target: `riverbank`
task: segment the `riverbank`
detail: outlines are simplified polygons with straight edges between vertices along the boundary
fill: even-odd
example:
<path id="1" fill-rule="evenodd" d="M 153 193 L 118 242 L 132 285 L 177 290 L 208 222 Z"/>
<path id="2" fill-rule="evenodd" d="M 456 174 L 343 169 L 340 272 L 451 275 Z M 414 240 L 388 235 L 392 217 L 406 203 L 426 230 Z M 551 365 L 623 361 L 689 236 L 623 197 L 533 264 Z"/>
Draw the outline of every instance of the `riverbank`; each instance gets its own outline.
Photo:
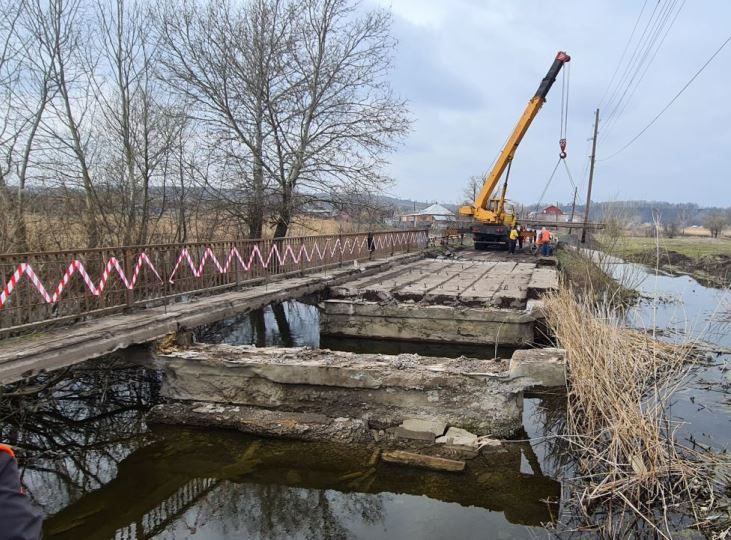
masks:
<path id="1" fill-rule="evenodd" d="M 639 537 L 652 536 L 670 538 L 679 533 L 689 537 L 724 537 L 729 525 L 728 502 L 721 496 L 728 489 L 727 464 L 722 457 L 728 444 L 724 416 L 728 408 L 725 374 L 729 360 L 720 355 L 708 363 L 695 363 L 689 344 L 698 339 L 724 346 L 728 339 L 723 316 L 717 307 L 726 305 L 727 290 L 707 287 L 687 275 L 656 273 L 644 266 L 627 262 L 617 256 L 623 239 L 617 240 L 609 251 L 588 250 L 586 256 L 568 248 L 557 252 L 562 275 L 571 287 L 545 299 L 546 319 L 559 345 L 568 351 L 567 373 L 569 394 L 563 437 L 569 444 L 575 479 L 561 478 L 575 488 L 563 500 L 570 519 L 561 521 L 565 531 L 589 527 L 615 538 L 617 528 Z M 636 290 L 639 298 L 625 309 L 616 309 L 622 286 Z M 636 343 L 637 331 L 669 334 L 668 342 Z M 698 442 L 699 433 L 707 440 Z M 661 301 L 672 296 L 673 302 Z"/>
<path id="2" fill-rule="evenodd" d="M 612 305 L 623 306 L 631 305 L 639 298 L 639 294 L 634 288 L 606 273 L 601 267 L 601 262 L 580 253 L 576 250 L 565 246 L 560 246 L 555 252 L 556 258 L 561 277 L 578 294 L 591 297 L 595 301 L 604 301 L 609 300 Z"/>
<path id="3" fill-rule="evenodd" d="M 629 261 L 660 269 L 675 274 L 688 274 L 706 286 L 721 288 L 731 285 L 731 239 L 725 238 L 681 237 L 656 239 L 652 237 L 637 237 L 625 236 L 613 243 L 612 254 Z M 601 245 L 606 246 L 609 242 L 600 240 Z"/>

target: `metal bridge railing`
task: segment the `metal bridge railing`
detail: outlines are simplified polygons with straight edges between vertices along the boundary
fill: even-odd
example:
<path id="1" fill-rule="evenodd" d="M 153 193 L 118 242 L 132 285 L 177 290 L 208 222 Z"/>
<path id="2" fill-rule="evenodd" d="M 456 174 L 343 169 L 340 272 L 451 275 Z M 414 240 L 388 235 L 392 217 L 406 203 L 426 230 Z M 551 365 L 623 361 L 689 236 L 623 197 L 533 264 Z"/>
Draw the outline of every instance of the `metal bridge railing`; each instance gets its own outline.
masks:
<path id="1" fill-rule="evenodd" d="M 126 308 L 150 306 L 177 300 L 193 294 L 216 292 L 241 285 L 267 281 L 275 276 L 296 275 L 307 271 L 343 265 L 353 261 L 387 257 L 397 253 L 416 251 L 426 247 L 428 239 L 427 232 L 422 230 L 363 233 L 201 243 L 166 244 L 0 255 L 0 339 L 55 322 L 66 322 L 89 318 L 120 311 Z"/>

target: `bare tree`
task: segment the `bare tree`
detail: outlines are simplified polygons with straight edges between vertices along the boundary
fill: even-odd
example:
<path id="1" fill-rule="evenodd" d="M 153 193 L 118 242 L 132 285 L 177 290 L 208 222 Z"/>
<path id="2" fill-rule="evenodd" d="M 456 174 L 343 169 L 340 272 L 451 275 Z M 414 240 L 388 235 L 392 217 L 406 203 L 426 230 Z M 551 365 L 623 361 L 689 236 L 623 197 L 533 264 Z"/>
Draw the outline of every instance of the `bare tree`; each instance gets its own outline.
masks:
<path id="1" fill-rule="evenodd" d="M 279 191 L 275 237 L 285 237 L 292 218 L 294 195 L 297 188 L 327 192 L 345 188 L 365 191 L 385 184 L 389 181 L 381 172 L 384 153 L 390 151 L 409 128 L 405 102 L 394 96 L 386 77 L 390 68 L 395 42 L 390 33 L 391 17 L 387 10 L 359 11 L 357 3 L 349 0 L 303 0 L 294 13 L 294 48 L 291 60 L 283 62 L 288 88 L 274 96 L 268 94 L 267 105 L 274 143 L 272 165 Z"/>
<path id="2" fill-rule="evenodd" d="M 91 170 L 91 158 L 93 151 L 89 139 L 90 112 L 92 87 L 88 65 L 94 63 L 94 59 L 89 57 L 89 36 L 83 32 L 88 29 L 88 18 L 81 0 L 33 0 L 34 13 L 39 23 L 36 37 L 40 51 L 50 59 L 50 78 L 58 97 L 48 104 L 54 115 L 45 122 L 45 129 L 55 144 L 55 156 L 47 164 L 62 181 L 80 182 L 84 195 L 84 220 L 87 247 L 95 247 L 99 245 L 98 201 Z"/>
<path id="3" fill-rule="evenodd" d="M 119 241 L 127 245 L 133 243 L 142 244 L 148 240 L 150 225 L 150 188 L 158 170 L 173 150 L 184 119 L 178 107 L 159 91 L 159 83 L 153 75 L 157 44 L 147 31 L 146 14 L 137 3 L 129 3 L 122 0 L 101 0 L 97 7 L 101 36 L 98 55 L 101 74 L 94 77 L 95 97 L 99 107 L 98 139 L 105 142 L 108 150 L 102 159 L 107 172 L 106 184 L 116 187 L 117 196 L 106 202 L 110 207 L 107 213 L 117 219 L 116 229 L 122 233 Z M 165 176 L 159 176 L 163 189 L 165 185 Z M 112 80 L 112 85 L 105 85 L 105 80 Z M 165 211 L 163 204 L 157 218 Z"/>
<path id="4" fill-rule="evenodd" d="M 710 214 L 705 218 L 704 223 L 704 227 L 709 230 L 712 238 L 718 238 L 720 234 L 723 230 L 727 223 L 726 217 L 723 213 L 719 212 L 715 212 Z"/>
<path id="5" fill-rule="evenodd" d="M 272 60 L 277 56 L 270 49 L 278 45 L 273 40 L 283 35 L 282 25 L 287 21 L 283 2 L 259 0 L 244 8 L 225 0 L 204 4 L 192 0 L 181 3 L 169 2 L 161 7 L 157 14 L 162 50 L 161 58 L 162 74 L 173 90 L 186 101 L 189 115 L 205 129 L 215 142 L 220 160 L 228 164 L 222 168 L 225 173 L 235 175 L 234 183 L 241 189 L 237 190 L 243 200 L 235 201 L 237 206 L 246 210 L 238 215 L 248 221 L 250 237 L 261 237 L 263 232 L 265 197 L 265 161 L 263 156 L 267 129 L 265 123 L 265 104 L 266 86 L 276 75 L 277 63 Z"/>
<path id="6" fill-rule="evenodd" d="M 50 64 L 47 58 L 37 53 L 37 44 L 34 39 L 37 25 L 32 4 L 23 1 L 2 7 L 6 15 L 0 23 L 0 98 L 3 117 L 0 132 L 0 150 L 4 166 L 0 164 L 0 204 L 7 219 L 12 219 L 12 223 L 6 221 L 4 230 L 9 232 L 9 237 L 5 238 L 6 248 L 25 252 L 28 248 L 28 236 L 26 220 L 26 191 L 30 161 L 36 135 L 51 93 L 49 86 Z M 11 198 L 7 180 L 12 178 L 15 184 L 15 196 Z"/>
<path id="7" fill-rule="evenodd" d="M 484 182 L 484 176 L 470 176 L 468 180 L 467 184 L 464 190 L 463 195 L 466 203 L 473 204 L 477 197 L 481 189 Z"/>

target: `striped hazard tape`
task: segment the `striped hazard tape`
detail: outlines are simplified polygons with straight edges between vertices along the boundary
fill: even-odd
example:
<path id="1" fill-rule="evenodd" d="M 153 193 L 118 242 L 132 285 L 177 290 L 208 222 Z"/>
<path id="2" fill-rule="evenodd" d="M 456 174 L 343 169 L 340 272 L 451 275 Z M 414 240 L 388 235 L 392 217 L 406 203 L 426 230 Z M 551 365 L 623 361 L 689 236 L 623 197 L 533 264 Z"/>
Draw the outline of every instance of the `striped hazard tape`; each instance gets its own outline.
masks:
<path id="1" fill-rule="evenodd" d="M 128 279 L 118 259 L 112 257 L 108 260 L 98 285 L 94 285 L 82 262 L 78 260 L 72 261 L 52 295 L 49 294 L 37 276 L 30 264 L 21 262 L 0 294 L 0 308 L 4 307 L 9 297 L 23 276 L 27 276 L 40 294 L 45 302 L 49 304 L 56 303 L 76 271 L 80 274 L 90 292 L 95 296 L 101 295 L 109 279 L 112 269 L 116 270 L 122 282 L 127 289 L 134 289 L 143 264 L 147 265 L 157 278 L 162 281 L 161 277 L 145 253 L 141 253 L 138 257 L 131 280 Z"/>
<path id="2" fill-rule="evenodd" d="M 303 259 L 308 262 L 315 260 L 322 261 L 328 256 L 332 258 L 336 253 L 343 254 L 354 254 L 357 247 L 359 254 L 368 248 L 368 237 L 352 240 L 348 238 L 342 243 L 340 237 L 333 242 L 329 238 L 321 248 L 316 240 L 310 250 L 303 244 L 293 250 L 291 243 L 281 250 L 276 243 L 272 245 L 266 259 L 257 245 L 251 251 L 247 260 L 243 259 L 237 248 L 232 247 L 223 266 L 210 247 L 205 250 L 197 268 L 188 250 L 183 249 L 175 264 L 168 281 L 172 284 L 180 266 L 185 262 L 195 277 L 200 278 L 209 259 L 220 274 L 228 273 L 232 261 L 236 259 L 245 271 L 249 271 L 257 260 L 261 268 L 268 268 L 274 256 L 280 265 L 284 265 L 288 260 L 293 264 L 299 264 Z M 426 244 L 427 236 L 425 232 L 419 231 L 386 236 L 373 239 L 373 248 L 378 249 L 383 249 L 400 245 L 413 241 Z"/>
<path id="3" fill-rule="evenodd" d="M 210 260 L 218 272 L 223 274 L 227 273 L 235 259 L 246 272 L 258 263 L 264 269 L 268 268 L 275 258 L 281 266 L 290 261 L 296 265 L 303 261 L 322 261 L 337 254 L 341 255 L 359 253 L 369 250 L 368 239 L 365 235 L 362 239 L 347 238 L 343 243 L 340 238 L 327 240 L 322 247 L 316 240 L 308 251 L 306 244 L 294 245 L 288 244 L 280 250 L 279 243 L 274 243 L 265 258 L 258 245 L 253 248 L 245 261 L 236 247 L 230 250 L 223 265 L 219 261 L 210 247 L 206 248 L 197 268 L 187 248 L 182 250 L 168 279 L 168 283 L 174 283 L 175 276 L 182 264 L 186 263 L 195 277 L 199 278 L 203 273 L 206 263 Z M 98 296 L 102 294 L 111 274 L 114 269 L 125 287 L 130 290 L 134 289 L 143 265 L 147 266 L 159 281 L 163 281 L 155 267 L 145 253 L 139 253 L 131 280 L 128 279 L 118 259 L 112 257 L 108 260 L 98 285 L 94 284 L 81 261 L 73 260 L 51 296 L 47 291 L 29 263 L 20 263 L 0 294 L 0 310 L 4 307 L 13 291 L 24 275 L 30 280 L 46 303 L 54 304 L 58 301 L 74 274 L 78 271 L 91 295 Z M 372 240 L 372 248 L 377 249 L 385 249 L 411 243 L 418 245 L 425 245 L 428 239 L 426 232 L 422 231 L 383 235 L 376 235 Z"/>

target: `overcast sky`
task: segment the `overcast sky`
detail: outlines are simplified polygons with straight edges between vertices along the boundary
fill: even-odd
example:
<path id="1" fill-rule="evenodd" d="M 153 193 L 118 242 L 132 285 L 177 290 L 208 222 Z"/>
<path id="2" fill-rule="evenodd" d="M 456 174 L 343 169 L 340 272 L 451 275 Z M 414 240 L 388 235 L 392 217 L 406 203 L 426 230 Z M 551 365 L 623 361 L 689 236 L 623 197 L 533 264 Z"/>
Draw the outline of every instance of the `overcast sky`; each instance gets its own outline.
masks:
<path id="1" fill-rule="evenodd" d="M 600 103 L 645 1 L 524 0 L 368 0 L 393 9 L 395 37 L 399 40 L 392 85 L 409 103 L 415 124 L 405 143 L 391 158 L 390 174 L 398 181 L 390 191 L 393 195 L 427 201 L 459 202 L 469 176 L 486 172 L 560 49 L 571 54 L 568 163 L 581 193 L 585 188 L 593 112 Z M 641 138 L 615 157 L 597 163 L 593 200 L 648 199 L 731 207 L 730 167 L 731 163 L 731 47 L 730 43 L 674 104 Z M 611 155 L 644 128 L 731 33 L 731 1 L 708 0 L 684 5 L 654 58 L 649 54 L 642 69 L 653 59 L 635 92 L 630 88 L 613 121 L 606 126 L 600 121 L 598 159 Z M 524 203 L 537 202 L 558 157 L 561 98 L 561 76 L 518 150 L 511 172 L 509 198 Z M 666 30 L 683 0 L 647 0 L 635 37 L 618 74 L 619 79 L 651 14 L 675 6 L 667 19 Z M 559 171 L 543 201 L 570 201 L 573 191 L 564 171 Z M 611 106 L 599 115 L 607 121 Z"/>

